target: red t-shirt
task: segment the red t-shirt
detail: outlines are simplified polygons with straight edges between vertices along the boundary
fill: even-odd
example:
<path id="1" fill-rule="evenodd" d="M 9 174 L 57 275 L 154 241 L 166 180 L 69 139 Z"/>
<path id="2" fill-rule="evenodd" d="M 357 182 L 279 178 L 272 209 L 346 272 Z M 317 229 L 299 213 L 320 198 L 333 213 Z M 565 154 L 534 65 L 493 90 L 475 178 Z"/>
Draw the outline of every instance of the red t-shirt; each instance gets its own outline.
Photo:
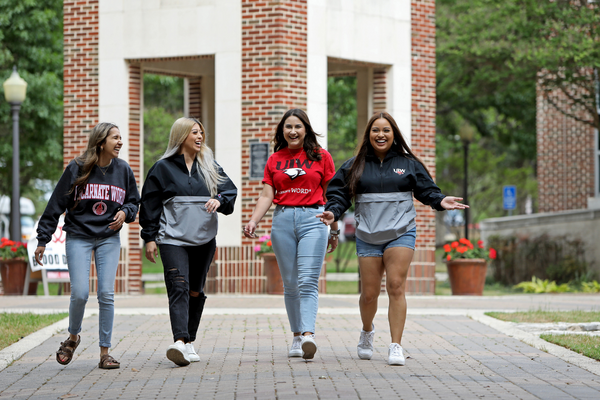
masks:
<path id="1" fill-rule="evenodd" d="M 295 206 L 324 205 L 322 183 L 330 181 L 336 172 L 331 155 L 325 150 L 321 148 L 321 161 L 308 160 L 304 149 L 290 149 L 286 147 L 278 151 L 270 156 L 265 167 L 263 183 L 274 187 L 276 192 L 273 202 L 279 205 Z"/>

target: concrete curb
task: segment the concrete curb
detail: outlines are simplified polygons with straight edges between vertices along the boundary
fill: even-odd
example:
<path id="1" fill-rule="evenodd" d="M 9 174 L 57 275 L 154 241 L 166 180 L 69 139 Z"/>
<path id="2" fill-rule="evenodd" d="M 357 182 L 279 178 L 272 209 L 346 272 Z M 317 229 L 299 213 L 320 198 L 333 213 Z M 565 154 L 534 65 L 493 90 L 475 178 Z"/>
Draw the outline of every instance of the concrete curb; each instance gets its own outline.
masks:
<path id="1" fill-rule="evenodd" d="M 560 346 L 550 343 L 531 333 L 523 331 L 515 327 L 513 323 L 499 320 L 488 316 L 483 313 L 487 312 L 478 310 L 469 312 L 467 315 L 477 321 L 491 327 L 508 336 L 519 340 L 540 350 L 560 358 L 564 361 L 586 370 L 596 375 L 600 375 L 600 362 L 584 356 Z"/>

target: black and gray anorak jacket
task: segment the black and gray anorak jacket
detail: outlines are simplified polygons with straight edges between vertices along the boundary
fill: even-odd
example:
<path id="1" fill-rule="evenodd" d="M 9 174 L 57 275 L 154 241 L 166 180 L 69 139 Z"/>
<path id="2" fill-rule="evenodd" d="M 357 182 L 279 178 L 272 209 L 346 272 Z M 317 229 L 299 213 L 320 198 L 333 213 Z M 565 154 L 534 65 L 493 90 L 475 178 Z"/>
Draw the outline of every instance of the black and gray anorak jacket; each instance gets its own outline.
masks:
<path id="1" fill-rule="evenodd" d="M 205 206 L 206 202 L 211 199 L 210 192 L 199 171 L 197 163 L 193 164 L 191 171 L 188 169 L 183 155 L 176 155 L 166 159 L 160 160 L 150 169 L 143 187 L 140 213 L 141 237 L 146 242 L 154 241 L 158 244 L 165 244 L 185 246 L 197 246 L 207 243 L 217 235 L 218 221 L 217 213 L 207 213 Z M 217 186 L 217 194 L 214 198 L 222 204 L 216 211 L 226 215 L 233 213 L 235 200 L 237 195 L 237 188 L 219 165 L 215 163 L 219 174 L 226 179 Z"/>
<path id="2" fill-rule="evenodd" d="M 413 202 L 413 194 L 421 202 L 439 211 L 445 210 L 440 204 L 444 196 L 420 162 L 407 154 L 400 154 L 391 148 L 383 161 L 379 160 L 372 151 L 366 155 L 363 174 L 357 186 L 355 200 L 356 237 L 367 243 L 374 244 L 382 244 L 390 242 L 416 226 L 416 213 Z M 329 183 L 326 195 L 327 199 L 325 210 L 333 213 L 336 221 L 352 204 L 348 183 L 349 173 L 355 158 L 353 157 L 344 163 Z"/>

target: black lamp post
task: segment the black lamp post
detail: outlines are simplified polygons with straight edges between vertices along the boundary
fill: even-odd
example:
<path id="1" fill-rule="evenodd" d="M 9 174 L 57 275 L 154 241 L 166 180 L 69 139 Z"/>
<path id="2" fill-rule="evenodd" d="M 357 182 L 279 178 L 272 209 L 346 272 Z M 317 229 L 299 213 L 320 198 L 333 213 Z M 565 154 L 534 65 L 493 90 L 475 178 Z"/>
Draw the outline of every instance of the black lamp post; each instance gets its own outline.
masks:
<path id="1" fill-rule="evenodd" d="M 464 157 L 463 162 L 464 172 L 463 195 L 463 201 L 465 204 L 469 204 L 468 199 L 468 158 L 469 146 L 474 137 L 474 130 L 472 126 L 464 121 L 459 130 L 459 135 L 461 140 L 463 144 L 463 153 Z M 465 233 L 465 238 L 469 240 L 469 208 L 464 209 Z"/>
<path id="2" fill-rule="evenodd" d="M 20 162 L 19 155 L 19 112 L 21 107 L 21 103 L 25 100 L 27 83 L 20 77 L 15 66 L 11 75 L 3 84 L 6 101 L 11 105 L 13 124 L 13 150 L 12 173 L 11 221 L 10 224 L 10 235 L 12 240 L 17 241 L 21 241 L 20 200 L 20 187 L 19 166 Z"/>

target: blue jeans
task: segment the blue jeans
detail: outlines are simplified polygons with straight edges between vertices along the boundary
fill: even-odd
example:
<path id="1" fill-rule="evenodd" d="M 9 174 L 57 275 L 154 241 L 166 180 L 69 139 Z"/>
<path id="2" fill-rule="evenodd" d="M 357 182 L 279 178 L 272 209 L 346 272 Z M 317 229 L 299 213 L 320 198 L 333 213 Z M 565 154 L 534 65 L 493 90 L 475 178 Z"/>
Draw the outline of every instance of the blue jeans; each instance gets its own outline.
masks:
<path id="1" fill-rule="evenodd" d="M 69 315 L 69 333 L 76 336 L 81 330 L 84 313 L 90 290 L 89 281 L 92 252 L 94 252 L 98 283 L 97 295 L 99 306 L 99 346 L 110 348 L 114 317 L 114 288 L 117 269 L 120 256 L 120 243 L 119 232 L 105 238 L 92 238 L 85 236 L 74 235 L 67 233 L 66 242 L 66 252 L 71 288 Z"/>
<path id="2" fill-rule="evenodd" d="M 273 217 L 271 240 L 281 273 L 284 289 L 284 299 L 292 332 L 309 332 L 314 333 L 318 306 L 318 282 L 327 247 L 328 228 L 315 216 L 323 211 L 323 207 L 312 208 L 277 206 L 274 212 Z"/>

